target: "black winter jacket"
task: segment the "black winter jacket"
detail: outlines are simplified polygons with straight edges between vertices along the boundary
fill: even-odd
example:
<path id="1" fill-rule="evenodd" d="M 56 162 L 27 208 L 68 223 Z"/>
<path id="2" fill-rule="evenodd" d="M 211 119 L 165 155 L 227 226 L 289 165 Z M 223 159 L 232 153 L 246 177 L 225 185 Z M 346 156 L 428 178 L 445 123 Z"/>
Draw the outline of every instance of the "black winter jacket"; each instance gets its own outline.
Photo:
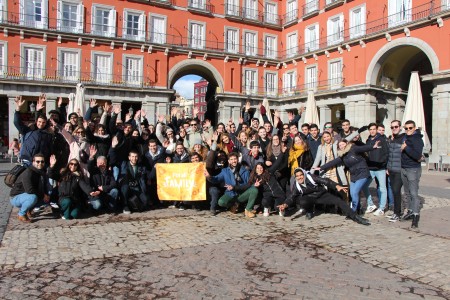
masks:
<path id="1" fill-rule="evenodd" d="M 374 149 L 368 153 L 368 157 L 367 162 L 369 169 L 375 171 L 382 170 L 386 169 L 386 167 L 388 156 L 388 150 L 389 152 L 388 146 L 385 135 L 381 136 L 378 132 L 374 137 L 369 136 L 366 142 L 367 145 L 374 145 L 379 139 L 379 148 Z"/>
<path id="2" fill-rule="evenodd" d="M 388 139 L 389 155 L 388 153 L 387 170 L 390 172 L 400 173 L 401 171 L 401 167 L 402 155 L 401 146 L 403 142 L 404 136 L 404 134 L 399 134 Z"/>
<path id="3" fill-rule="evenodd" d="M 420 159 L 421 159 L 424 145 L 422 138 L 423 136 L 418 129 L 411 135 L 404 135 L 404 139 L 406 146 L 402 152 L 401 161 L 402 168 L 420 168 L 421 164 Z"/>
<path id="4" fill-rule="evenodd" d="M 117 185 L 112 172 L 109 170 L 105 170 L 103 173 L 95 164 L 95 160 L 89 160 L 88 163 L 88 170 L 90 174 L 90 183 L 92 188 L 97 191 L 98 190 L 98 186 L 102 186 L 103 192 L 104 193 L 109 193 L 112 189 L 117 188 Z"/>
<path id="5" fill-rule="evenodd" d="M 92 189 L 85 179 L 75 173 L 70 174 L 66 179 L 61 178 L 61 174 L 57 168 L 49 168 L 48 173 L 49 177 L 59 182 L 58 189 L 59 201 L 63 198 L 68 197 L 77 205 L 84 204 L 83 202 L 92 191 Z M 86 194 L 86 196 L 82 194 Z"/>
<path id="6" fill-rule="evenodd" d="M 314 181 L 315 185 L 311 182 L 305 173 L 305 180 L 304 185 L 301 186 L 302 190 L 297 189 L 295 181 L 292 190 L 292 192 L 285 202 L 289 207 L 296 206 L 296 197 L 308 198 L 313 201 L 329 191 L 325 188 L 336 190 L 336 183 L 326 178 L 322 178 L 318 176 L 312 175 L 314 174 L 309 174 Z"/>
<path id="7" fill-rule="evenodd" d="M 10 196 L 13 197 L 20 194 L 25 193 L 37 195 L 39 200 L 43 198 L 44 194 L 48 194 L 47 185 L 46 183 L 48 182 L 47 177 L 44 171 L 39 170 L 32 165 L 21 173 L 14 184 L 14 185 L 10 192 Z"/>

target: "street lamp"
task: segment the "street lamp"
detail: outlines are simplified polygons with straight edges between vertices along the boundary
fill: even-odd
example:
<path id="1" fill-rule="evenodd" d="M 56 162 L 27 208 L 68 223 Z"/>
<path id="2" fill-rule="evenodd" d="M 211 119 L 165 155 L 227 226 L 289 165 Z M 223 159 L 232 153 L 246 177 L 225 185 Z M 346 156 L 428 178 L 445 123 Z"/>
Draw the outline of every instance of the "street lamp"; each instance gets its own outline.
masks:
<path id="1" fill-rule="evenodd" d="M 341 114 L 340 110 L 336 110 L 336 111 L 335 115 L 338 120 L 340 120 Z"/>
<path id="2" fill-rule="evenodd" d="M 33 101 L 32 103 L 31 101 L 30 108 L 30 112 L 36 112 L 36 106 Z"/>
<path id="3" fill-rule="evenodd" d="M 128 111 L 131 118 L 132 117 L 134 113 L 133 107 L 131 105 Z"/>

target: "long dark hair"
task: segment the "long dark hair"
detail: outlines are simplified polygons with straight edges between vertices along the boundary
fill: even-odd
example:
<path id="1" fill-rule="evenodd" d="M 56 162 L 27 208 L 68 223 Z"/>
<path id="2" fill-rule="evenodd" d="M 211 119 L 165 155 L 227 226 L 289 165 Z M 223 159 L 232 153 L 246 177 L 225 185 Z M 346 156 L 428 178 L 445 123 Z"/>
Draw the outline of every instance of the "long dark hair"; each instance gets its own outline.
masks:
<path id="1" fill-rule="evenodd" d="M 70 160 L 69 161 L 66 167 L 62 169 L 61 170 L 60 172 L 62 181 L 67 181 L 71 179 L 69 178 L 73 175 L 77 176 L 83 179 L 83 172 L 81 169 L 80 162 L 76 159 L 74 158 Z M 77 166 L 77 174 L 75 174 L 72 172 L 70 170 L 69 166 L 71 162 L 76 162 Z"/>
<path id="2" fill-rule="evenodd" d="M 257 179 L 261 179 L 261 185 L 269 182 L 270 177 L 270 173 L 262 162 L 258 162 L 253 169 L 250 174 L 249 183 L 255 183 Z M 256 167 L 258 166 L 262 166 L 263 170 L 264 170 L 262 174 L 261 175 L 257 175 L 256 172 Z"/>

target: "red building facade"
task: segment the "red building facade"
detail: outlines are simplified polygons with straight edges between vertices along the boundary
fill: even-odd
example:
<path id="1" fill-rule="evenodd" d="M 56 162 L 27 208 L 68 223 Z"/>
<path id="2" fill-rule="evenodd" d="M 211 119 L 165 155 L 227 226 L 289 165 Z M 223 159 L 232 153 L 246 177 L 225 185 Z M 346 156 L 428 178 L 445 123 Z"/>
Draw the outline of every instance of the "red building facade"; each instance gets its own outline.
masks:
<path id="1" fill-rule="evenodd" d="M 447 120 L 450 107 L 450 59 L 449 28 L 450 4 L 448 0 L 383 0 L 379 1 L 355 0 L 264 0 L 137 0 L 133 1 L 29 0 L 0 0 L 0 67 L 0 100 L 9 105 L 0 105 L 0 128 L 11 137 L 18 136 L 9 117 L 14 109 L 13 100 L 16 95 L 22 95 L 30 102 L 35 101 L 40 93 L 47 93 L 47 110 L 52 109 L 58 97 L 74 92 L 76 83 L 83 83 L 86 87 L 86 99 L 92 98 L 130 105 L 141 105 L 152 119 L 156 112 L 166 112 L 174 93 L 173 84 L 184 75 L 195 74 L 205 78 L 215 90 L 220 122 L 239 115 L 242 105 L 248 99 L 256 103 L 265 98 L 286 117 L 286 110 L 298 108 L 310 89 L 315 90 L 321 122 L 337 120 L 344 115 L 357 127 L 374 120 L 388 125 L 391 119 L 401 119 L 406 99 L 410 72 L 418 71 L 421 76 L 427 125 L 434 149 L 440 153 L 449 153 L 450 129 Z"/>
<path id="2" fill-rule="evenodd" d="M 206 110 L 206 93 L 208 85 L 208 82 L 204 79 L 202 79 L 198 82 L 194 83 L 194 108 L 197 108 L 199 112 L 198 114 L 198 118 L 203 121 Z"/>

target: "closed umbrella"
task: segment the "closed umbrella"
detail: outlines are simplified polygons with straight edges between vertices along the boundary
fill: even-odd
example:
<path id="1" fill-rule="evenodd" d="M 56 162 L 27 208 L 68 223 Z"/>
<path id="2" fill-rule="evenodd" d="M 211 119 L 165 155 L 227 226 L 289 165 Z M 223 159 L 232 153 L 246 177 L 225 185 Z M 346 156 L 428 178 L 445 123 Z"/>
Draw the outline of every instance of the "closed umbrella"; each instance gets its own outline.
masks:
<path id="1" fill-rule="evenodd" d="M 70 93 L 68 99 L 69 97 L 69 102 L 67 106 L 67 116 L 68 116 L 72 113 L 74 112 L 74 108 L 73 110 L 75 98 L 75 93 Z"/>
<path id="2" fill-rule="evenodd" d="M 313 91 L 309 91 L 307 99 L 306 106 L 305 116 L 303 120 L 304 123 L 312 124 L 313 123 L 318 125 L 319 123 L 319 117 L 316 103 Z"/>
<path id="3" fill-rule="evenodd" d="M 423 152 L 427 153 L 431 150 L 431 145 L 428 137 L 426 132 L 425 117 L 423 103 L 422 93 L 421 91 L 419 75 L 417 71 L 413 71 L 411 75 L 408 91 L 404 114 L 403 115 L 402 124 L 409 120 L 413 120 L 416 124 L 416 127 L 421 130 L 423 136 L 424 148 Z"/>
<path id="4" fill-rule="evenodd" d="M 73 106 L 73 112 L 79 113 L 81 117 L 84 117 L 86 111 L 85 100 L 85 88 L 83 84 L 79 83 L 78 83 L 76 87 L 76 92 L 74 101 Z"/>

